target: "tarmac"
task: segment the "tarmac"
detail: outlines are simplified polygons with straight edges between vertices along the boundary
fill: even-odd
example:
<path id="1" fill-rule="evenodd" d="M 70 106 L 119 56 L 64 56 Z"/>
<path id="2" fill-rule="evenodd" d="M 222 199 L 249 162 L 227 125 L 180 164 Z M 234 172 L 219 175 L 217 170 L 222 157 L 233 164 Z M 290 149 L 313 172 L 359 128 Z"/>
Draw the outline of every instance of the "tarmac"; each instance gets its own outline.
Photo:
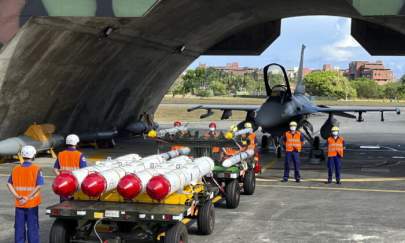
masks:
<path id="1" fill-rule="evenodd" d="M 342 185 L 325 184 L 327 174 L 325 162 L 307 159 L 307 148 L 302 155 L 302 183 L 296 183 L 293 179 L 286 183 L 280 182 L 283 172 L 283 159 L 276 159 L 273 150 L 262 153 L 263 173 L 258 176 L 257 189 L 253 196 L 242 195 L 240 205 L 237 209 L 227 209 L 221 206 L 215 209 L 216 217 L 215 231 L 209 236 L 198 235 L 194 226 L 189 229 L 191 242 L 344 242 L 405 242 L 405 119 L 401 116 L 386 114 L 386 121 L 382 123 L 378 114 L 369 114 L 365 115 L 366 122 L 360 123 L 344 118 L 340 119 L 342 135 L 346 138 L 347 149 L 343 164 Z M 13 200 L 5 185 L 13 164 L 0 164 L 0 181 L 4 186 L 0 188 L 0 242 L 13 242 L 13 233 L 14 213 Z M 96 150 L 88 147 L 83 150 L 89 160 L 101 159 L 107 156 L 115 157 L 122 154 L 135 153 L 146 155 L 156 152 L 155 144 L 142 138 L 118 140 L 116 149 L 104 149 Z M 35 161 L 42 166 L 46 181 L 42 191 L 43 201 L 40 210 L 41 242 L 48 243 L 49 231 L 53 220 L 45 215 L 45 208 L 58 202 L 58 197 L 51 191 L 53 158 L 39 158 Z M 311 118 L 315 128 L 318 128 L 327 117 L 322 115 Z M 206 128 L 208 121 L 189 124 L 190 128 Z M 221 128 L 226 128 L 231 122 L 219 122 Z"/>

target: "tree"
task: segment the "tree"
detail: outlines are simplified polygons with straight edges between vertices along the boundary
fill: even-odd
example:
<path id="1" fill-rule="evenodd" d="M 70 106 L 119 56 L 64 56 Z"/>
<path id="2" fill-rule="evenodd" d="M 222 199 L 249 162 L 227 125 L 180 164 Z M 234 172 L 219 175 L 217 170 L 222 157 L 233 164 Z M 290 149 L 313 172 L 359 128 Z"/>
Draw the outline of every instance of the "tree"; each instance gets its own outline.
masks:
<path id="1" fill-rule="evenodd" d="M 361 78 L 352 81 L 353 85 L 357 92 L 357 95 L 362 98 L 382 98 L 383 96 L 383 88 L 377 84 L 374 80 L 372 80 L 365 78 Z"/>
<path id="2" fill-rule="evenodd" d="M 305 76 L 304 81 L 306 86 L 306 90 L 310 95 L 317 96 L 341 98 L 352 97 L 356 97 L 356 91 L 348 80 L 337 72 L 333 71 L 320 71 L 318 72 L 313 72 Z"/>
<path id="3" fill-rule="evenodd" d="M 404 85 L 405 85 L 405 74 L 400 78 L 400 82 Z"/>

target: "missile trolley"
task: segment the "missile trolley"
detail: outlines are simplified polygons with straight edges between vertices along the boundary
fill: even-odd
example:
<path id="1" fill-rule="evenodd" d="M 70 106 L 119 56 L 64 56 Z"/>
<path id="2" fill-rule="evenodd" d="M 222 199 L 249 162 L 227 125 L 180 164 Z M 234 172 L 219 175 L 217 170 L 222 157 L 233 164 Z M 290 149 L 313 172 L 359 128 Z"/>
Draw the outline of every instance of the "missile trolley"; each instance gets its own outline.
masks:
<path id="1" fill-rule="evenodd" d="M 45 212 L 55 220 L 51 228 L 49 242 L 54 243 L 80 242 L 84 243 L 97 242 L 161 242 L 166 243 L 189 242 L 187 227 L 196 222 L 199 234 L 206 235 L 210 234 L 214 231 L 215 215 L 213 200 L 216 194 L 204 182 L 203 177 L 211 175 L 215 165 L 213 160 L 208 157 L 191 158 L 186 156 L 191 151 L 187 148 L 181 148 L 177 150 L 141 158 L 134 154 L 120 157 L 99 163 L 93 167 L 89 167 L 87 176 L 82 176 L 84 171 L 72 171 L 72 177 L 61 176 L 54 181 L 53 190 L 58 194 L 73 191 L 73 199 L 48 207 Z M 71 182 L 73 186 L 65 186 Z"/>
<path id="2" fill-rule="evenodd" d="M 238 152 L 232 156 L 225 156 L 222 149 L 231 149 L 239 151 L 240 148 L 234 140 L 225 138 L 225 135 L 221 133 L 218 137 L 201 137 L 198 130 L 192 135 L 183 136 L 175 135 L 166 135 L 158 138 L 154 138 L 158 145 L 159 151 L 168 151 L 172 146 L 179 147 L 183 146 L 191 148 L 191 155 L 195 157 L 206 156 L 213 158 L 215 162 L 215 166 L 213 172 L 213 176 L 205 178 L 207 184 L 217 192 L 217 197 L 214 198 L 214 203 L 219 204 L 224 200 L 227 208 L 237 208 L 239 205 L 241 190 L 246 195 L 251 195 L 254 193 L 256 184 L 255 163 L 253 158 L 256 153 L 252 150 L 248 150 L 243 152 Z"/>

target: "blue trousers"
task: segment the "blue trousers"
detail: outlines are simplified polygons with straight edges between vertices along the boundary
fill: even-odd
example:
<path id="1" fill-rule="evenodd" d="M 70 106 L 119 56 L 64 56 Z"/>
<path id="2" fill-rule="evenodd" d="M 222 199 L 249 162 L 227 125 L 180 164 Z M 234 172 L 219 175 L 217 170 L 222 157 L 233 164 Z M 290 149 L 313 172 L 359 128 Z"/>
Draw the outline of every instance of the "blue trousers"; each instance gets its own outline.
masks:
<path id="1" fill-rule="evenodd" d="M 333 171 L 335 171 L 335 173 L 336 181 L 340 181 L 341 177 L 341 173 L 340 175 L 341 169 L 341 159 L 339 156 L 335 156 L 333 157 L 328 157 L 328 163 L 327 161 L 328 171 L 328 181 L 332 181 L 333 175 Z"/>
<path id="2" fill-rule="evenodd" d="M 284 177 L 282 177 L 286 180 L 288 180 L 289 176 L 290 168 L 291 161 L 293 163 L 294 167 L 294 176 L 296 180 L 301 178 L 300 173 L 300 165 L 299 152 L 293 151 L 295 152 L 286 152 L 285 158 L 284 169 Z"/>
<path id="3" fill-rule="evenodd" d="M 28 237 L 28 243 L 40 243 L 39 234 L 38 208 L 37 206 L 33 208 L 16 208 L 15 213 L 15 243 L 25 243 Z"/>

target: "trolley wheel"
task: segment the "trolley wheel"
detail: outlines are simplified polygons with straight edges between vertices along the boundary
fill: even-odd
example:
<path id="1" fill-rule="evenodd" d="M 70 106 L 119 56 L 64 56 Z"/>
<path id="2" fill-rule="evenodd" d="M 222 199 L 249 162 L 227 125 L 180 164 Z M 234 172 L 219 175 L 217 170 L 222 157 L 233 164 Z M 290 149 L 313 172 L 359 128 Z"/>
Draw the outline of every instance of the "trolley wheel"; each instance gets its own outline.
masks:
<path id="1" fill-rule="evenodd" d="M 199 233 L 203 235 L 209 235 L 213 232 L 215 223 L 215 214 L 214 207 L 211 201 L 207 201 L 203 206 L 199 208 L 198 214 L 197 225 Z"/>
<path id="2" fill-rule="evenodd" d="M 237 208 L 239 204 L 240 198 L 240 188 L 238 180 L 233 180 L 228 183 L 227 184 L 225 189 L 226 207 L 232 209 Z"/>
<path id="3" fill-rule="evenodd" d="M 186 226 L 183 223 L 179 222 L 173 226 L 167 231 L 166 232 L 163 243 L 188 243 L 188 234 Z"/>
<path id="4" fill-rule="evenodd" d="M 50 231 L 49 242 L 50 243 L 67 243 L 71 242 L 71 239 L 75 231 L 75 229 L 77 222 L 69 220 L 56 219 L 53 224 Z"/>
<path id="5" fill-rule="evenodd" d="M 255 191 L 256 183 L 255 171 L 254 173 L 253 169 L 248 169 L 250 170 L 247 170 L 243 179 L 243 184 L 244 194 L 248 195 L 252 195 Z"/>

